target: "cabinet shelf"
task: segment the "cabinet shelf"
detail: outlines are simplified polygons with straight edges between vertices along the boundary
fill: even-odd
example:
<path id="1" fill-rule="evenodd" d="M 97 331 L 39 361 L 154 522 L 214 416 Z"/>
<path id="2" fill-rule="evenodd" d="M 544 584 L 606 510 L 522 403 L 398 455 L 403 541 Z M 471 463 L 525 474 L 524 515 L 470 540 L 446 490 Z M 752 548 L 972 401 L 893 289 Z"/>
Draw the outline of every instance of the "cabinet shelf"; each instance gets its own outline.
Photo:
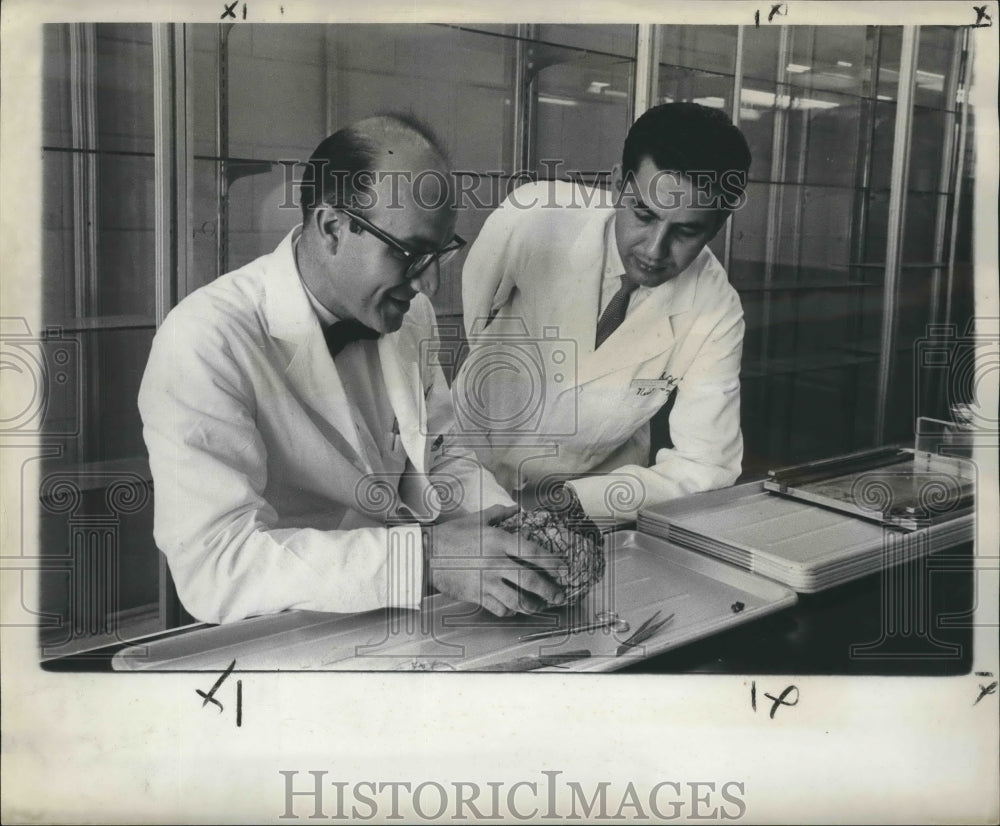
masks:
<path id="1" fill-rule="evenodd" d="M 765 370 L 760 359 L 754 359 L 744 362 L 741 371 L 741 379 L 754 379 L 835 369 L 875 363 L 877 360 L 875 356 L 867 354 L 853 354 L 849 355 L 824 353 L 806 356 L 782 357 L 768 359 Z"/>
<path id="2" fill-rule="evenodd" d="M 754 282 L 732 282 L 732 286 L 739 292 L 766 292 L 789 291 L 796 292 L 863 288 L 880 287 L 879 283 L 864 281 L 831 280 L 811 281 L 806 282 L 782 280 L 774 281 L 767 285 Z"/>

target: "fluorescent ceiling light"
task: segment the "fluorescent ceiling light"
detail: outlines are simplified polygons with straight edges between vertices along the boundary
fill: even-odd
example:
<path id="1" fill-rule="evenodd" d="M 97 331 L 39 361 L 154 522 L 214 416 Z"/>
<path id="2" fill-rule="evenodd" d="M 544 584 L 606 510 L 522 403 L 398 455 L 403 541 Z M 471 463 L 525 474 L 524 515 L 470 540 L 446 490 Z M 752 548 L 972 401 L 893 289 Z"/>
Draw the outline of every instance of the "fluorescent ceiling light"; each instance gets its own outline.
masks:
<path id="1" fill-rule="evenodd" d="M 769 107 L 775 105 L 775 97 L 773 93 L 744 87 L 741 91 L 741 100 L 748 104 Z"/>
<path id="2" fill-rule="evenodd" d="M 741 101 L 745 104 L 768 108 L 775 108 L 799 110 L 836 108 L 839 104 L 835 102 L 803 97 L 790 98 L 787 94 L 775 95 L 767 91 L 744 88 L 741 92 Z"/>
<path id="3" fill-rule="evenodd" d="M 809 71 L 810 67 L 801 64 L 789 63 L 786 68 L 788 72 L 796 74 L 805 72 Z"/>
<path id="4" fill-rule="evenodd" d="M 846 68 L 850 68 L 854 65 L 851 62 L 843 61 L 838 60 L 836 64 L 838 66 Z"/>
<path id="5" fill-rule="evenodd" d="M 759 120 L 761 116 L 759 111 L 751 108 L 743 108 L 739 109 L 740 121 L 755 121 Z"/>
<path id="6" fill-rule="evenodd" d="M 712 108 L 723 108 L 725 105 L 725 101 L 723 98 L 715 96 L 707 96 L 709 97 L 695 98 L 694 97 L 693 102 Z"/>
<path id="7" fill-rule="evenodd" d="M 827 101 L 809 98 L 796 98 L 793 102 L 793 108 L 798 109 L 828 109 L 837 108 L 840 104 L 836 102 Z"/>
<path id="8" fill-rule="evenodd" d="M 916 78 L 916 84 L 918 87 L 937 91 L 943 91 L 943 86 L 944 76 L 940 74 L 918 70 L 915 72 Z"/>
<path id="9" fill-rule="evenodd" d="M 539 96 L 537 100 L 540 103 L 565 106 L 577 106 L 578 102 L 574 100 L 563 98 L 559 98 L 547 96 Z"/>
<path id="10" fill-rule="evenodd" d="M 611 89 L 611 84 L 607 82 L 596 81 L 592 81 L 587 89 L 587 93 L 599 95 L 606 97 L 621 98 L 628 98 L 628 93 L 624 91 Z"/>

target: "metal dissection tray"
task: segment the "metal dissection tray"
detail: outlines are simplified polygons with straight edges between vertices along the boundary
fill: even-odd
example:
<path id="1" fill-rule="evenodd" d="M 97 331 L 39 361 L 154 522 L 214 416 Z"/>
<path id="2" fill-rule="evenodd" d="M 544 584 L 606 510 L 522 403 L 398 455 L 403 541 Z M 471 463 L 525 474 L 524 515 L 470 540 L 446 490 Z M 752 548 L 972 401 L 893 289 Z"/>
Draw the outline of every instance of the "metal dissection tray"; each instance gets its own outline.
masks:
<path id="1" fill-rule="evenodd" d="M 912 531 L 951 520 L 972 512 L 974 501 L 974 478 L 971 465 L 964 460 L 903 448 L 889 447 L 860 452 L 822 461 L 769 471 L 769 478 L 762 483 L 765 490 L 886 525 Z"/>

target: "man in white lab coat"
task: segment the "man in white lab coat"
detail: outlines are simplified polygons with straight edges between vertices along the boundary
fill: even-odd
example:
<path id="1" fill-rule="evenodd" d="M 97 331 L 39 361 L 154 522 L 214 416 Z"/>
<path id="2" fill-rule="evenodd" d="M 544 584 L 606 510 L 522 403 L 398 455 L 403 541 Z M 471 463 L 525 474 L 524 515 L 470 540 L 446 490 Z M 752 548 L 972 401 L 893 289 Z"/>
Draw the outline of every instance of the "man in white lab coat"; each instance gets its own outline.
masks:
<path id="1" fill-rule="evenodd" d="M 447 182 L 444 157 L 432 135 L 415 120 L 385 116 L 364 121 L 326 138 L 312 156 L 313 184 L 302 188 L 303 222 L 274 251 L 192 293 L 170 313 L 156 335 L 138 399 L 155 487 L 155 539 L 167 558 L 183 605 L 201 621 L 223 622 L 290 609 L 353 612 L 385 607 L 418 607 L 429 588 L 475 603 L 500 616 L 563 601 L 555 563 L 545 555 L 526 566 L 517 561 L 537 548 L 487 524 L 492 514 L 513 502 L 470 452 L 454 446 L 451 398 L 439 367 L 421 354 L 435 352 L 435 315 L 424 292 L 436 290 L 439 261 L 464 243 L 454 234 L 455 214 L 447 196 L 430 202 L 411 185 L 419 173 Z"/>
<path id="2" fill-rule="evenodd" d="M 591 517 L 634 518 L 639 508 L 679 496 L 732 484 L 741 472 L 742 448 L 739 375 L 744 326 L 741 301 L 708 244 L 743 200 L 750 153 L 743 135 L 722 112 L 685 103 L 655 106 L 636 121 L 627 137 L 613 193 L 564 182 L 539 182 L 516 189 L 487 222 L 468 255 L 463 272 L 463 311 L 470 349 L 452 388 L 460 428 L 499 482 L 528 500 L 566 493 L 562 480 Z M 668 422 L 672 446 L 659 450 L 649 466 L 649 419 L 674 396 Z"/>

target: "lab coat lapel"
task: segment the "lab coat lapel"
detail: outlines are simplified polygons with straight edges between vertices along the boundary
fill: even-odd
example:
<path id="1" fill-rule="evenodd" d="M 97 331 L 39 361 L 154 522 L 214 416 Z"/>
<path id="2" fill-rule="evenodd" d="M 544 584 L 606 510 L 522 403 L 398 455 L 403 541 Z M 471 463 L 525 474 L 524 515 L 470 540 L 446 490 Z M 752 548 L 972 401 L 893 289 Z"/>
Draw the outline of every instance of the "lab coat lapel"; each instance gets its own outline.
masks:
<path id="1" fill-rule="evenodd" d="M 586 341 L 590 348 L 580 355 L 577 384 L 581 385 L 616 371 L 628 368 L 653 358 L 671 349 L 674 343 L 673 318 L 692 309 L 700 258 L 676 278 L 654 289 L 642 303 L 596 351 L 593 347 L 594 339 L 593 335 Z"/>
<path id="2" fill-rule="evenodd" d="M 426 472 L 425 448 L 426 444 L 426 405 L 419 366 L 419 354 L 417 344 L 409 333 L 409 327 L 405 325 L 396 333 L 382 336 L 378 341 L 378 350 L 387 394 L 397 420 L 401 442 L 416 471 L 421 474 Z"/>
<path id="3" fill-rule="evenodd" d="M 341 380 L 326 345 L 322 330 L 302 285 L 294 262 L 292 242 L 297 230 L 293 230 L 282 242 L 266 263 L 264 311 L 270 334 L 288 344 L 292 356 L 286 368 L 286 377 L 302 400 L 340 435 L 342 442 L 336 445 L 357 468 L 372 472 L 363 458 L 364 454 L 352 417 Z"/>
<path id="4" fill-rule="evenodd" d="M 558 326 L 558 337 L 576 342 L 578 365 L 593 349 L 593 344 L 596 333 L 596 309 L 599 304 L 604 265 L 604 241 L 610 216 L 605 212 L 596 212 L 583 227 L 566 261 L 565 268 L 566 278 L 553 279 L 552 287 L 556 292 L 542 306 L 558 308 L 553 323 Z M 583 308 L 595 308 L 592 313 Z"/>

